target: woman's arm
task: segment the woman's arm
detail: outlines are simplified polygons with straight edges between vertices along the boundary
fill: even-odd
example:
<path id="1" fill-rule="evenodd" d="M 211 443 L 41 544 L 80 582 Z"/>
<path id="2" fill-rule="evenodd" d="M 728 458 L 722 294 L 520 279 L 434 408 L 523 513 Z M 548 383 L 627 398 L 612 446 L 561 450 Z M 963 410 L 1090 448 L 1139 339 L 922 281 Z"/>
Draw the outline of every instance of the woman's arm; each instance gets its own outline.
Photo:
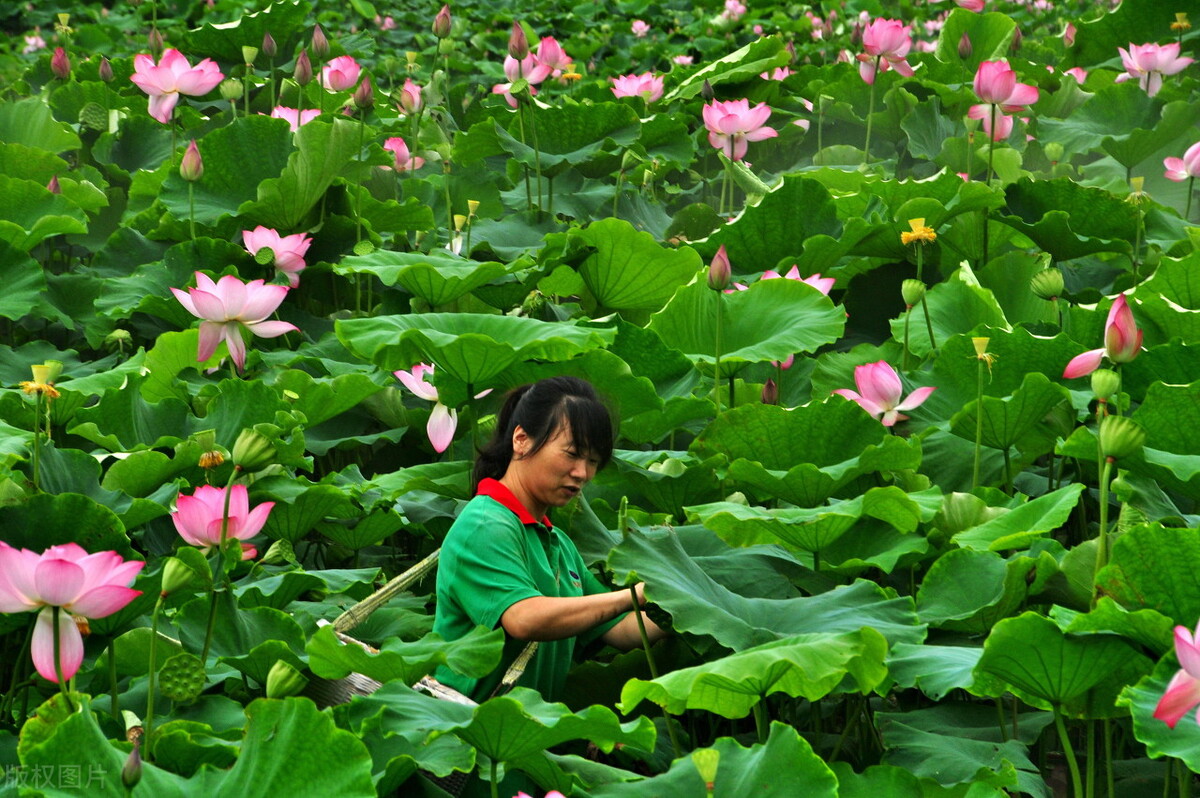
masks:
<path id="1" fill-rule="evenodd" d="M 501 625 L 509 635 L 517 639 L 545 641 L 563 639 L 581 634 L 632 609 L 632 599 L 628 589 L 576 597 L 561 598 L 540 596 L 524 599 L 511 605 L 501 616 Z M 630 614 L 603 635 L 606 643 L 627 650 L 640 645 L 641 639 L 636 617 Z M 653 641 L 663 636 L 665 632 L 643 615 L 649 638 Z M 644 603 L 643 582 L 635 587 L 639 603 Z"/>
<path id="2" fill-rule="evenodd" d="M 601 637 L 605 643 L 625 651 L 629 651 L 642 645 L 641 633 L 638 624 L 637 617 L 631 612 Z M 642 619 L 645 626 L 648 642 L 653 643 L 665 636 L 666 632 L 642 612 Z"/>

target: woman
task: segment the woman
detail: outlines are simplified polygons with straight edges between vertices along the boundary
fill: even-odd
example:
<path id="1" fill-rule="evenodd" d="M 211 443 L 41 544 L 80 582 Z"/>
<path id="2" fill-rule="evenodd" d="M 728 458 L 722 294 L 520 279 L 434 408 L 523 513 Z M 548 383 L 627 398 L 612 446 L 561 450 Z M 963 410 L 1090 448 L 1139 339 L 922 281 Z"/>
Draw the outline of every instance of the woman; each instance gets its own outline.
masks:
<path id="1" fill-rule="evenodd" d="M 438 566 L 435 632 L 447 640 L 460 638 L 477 626 L 505 629 L 506 641 L 501 665 L 485 679 L 473 680 L 440 668 L 435 678 L 481 702 L 491 695 L 508 666 L 530 640 L 541 643 L 518 684 L 539 690 L 546 700 L 558 700 L 577 644 L 585 645 L 597 639 L 626 650 L 640 645 L 641 639 L 629 589 L 610 591 L 588 570 L 571 539 L 546 518 L 548 508 L 566 505 L 611 458 L 614 431 L 608 412 L 589 383 L 573 377 L 555 377 L 515 389 L 506 397 L 493 438 L 479 455 L 473 474 L 474 497 L 464 508 L 445 538 Z M 643 617 L 649 639 L 657 640 L 664 632 L 651 621 Z M 635 588 L 639 604 L 644 603 L 642 583 Z"/>

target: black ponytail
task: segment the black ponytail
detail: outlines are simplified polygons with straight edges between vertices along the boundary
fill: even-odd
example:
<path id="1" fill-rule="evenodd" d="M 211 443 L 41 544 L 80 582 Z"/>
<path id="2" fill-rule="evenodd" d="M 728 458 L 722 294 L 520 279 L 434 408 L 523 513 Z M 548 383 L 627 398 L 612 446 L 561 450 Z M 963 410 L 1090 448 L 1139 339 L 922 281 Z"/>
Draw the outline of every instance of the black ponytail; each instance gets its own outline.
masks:
<path id="1" fill-rule="evenodd" d="M 512 439 L 516 427 L 520 426 L 534 443 L 527 456 L 534 454 L 565 425 L 570 430 L 573 447 L 599 459 L 601 469 L 611 458 L 614 434 L 611 416 L 591 384 L 581 379 L 568 376 L 558 376 L 521 386 L 509 392 L 498 415 L 495 431 L 491 439 L 479 452 L 472 474 L 472 494 L 483 478 L 501 479 L 513 457 Z"/>

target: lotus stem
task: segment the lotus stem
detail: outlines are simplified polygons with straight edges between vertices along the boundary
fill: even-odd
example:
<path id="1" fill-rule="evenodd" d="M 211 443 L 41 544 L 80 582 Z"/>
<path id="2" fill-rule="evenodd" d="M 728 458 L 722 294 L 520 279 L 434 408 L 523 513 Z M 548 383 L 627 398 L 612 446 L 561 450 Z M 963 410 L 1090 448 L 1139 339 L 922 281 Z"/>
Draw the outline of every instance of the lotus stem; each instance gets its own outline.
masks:
<path id="1" fill-rule="evenodd" d="M 543 209 L 542 192 L 542 176 L 540 164 L 540 152 L 536 122 L 536 114 L 531 107 L 529 115 L 530 129 L 535 155 L 535 170 L 536 180 L 537 202 L 539 213 L 539 217 Z M 532 98 L 530 102 L 532 105 Z"/>
<path id="2" fill-rule="evenodd" d="M 657 679 L 659 675 L 644 622 L 643 616 L 636 593 L 636 586 L 630 586 L 630 591 L 633 610 L 639 630 L 648 665 L 652 679 Z M 676 735 L 670 714 L 664 705 L 663 715 L 675 758 L 682 758 L 682 749 Z M 622 520 L 621 529 L 623 538 L 626 534 L 625 524 Z M 626 506 L 624 501 L 621 506 Z"/>
<path id="3" fill-rule="evenodd" d="M 229 512 L 231 497 L 231 489 L 241 470 L 236 465 L 226 485 L 220 535 L 220 541 L 213 565 L 213 582 L 210 598 L 210 610 L 201 658 L 202 662 L 207 663 L 207 659 L 210 649 L 215 626 L 218 604 L 218 595 L 221 591 L 218 586 L 218 576 L 223 583 L 228 579 L 224 567 L 225 547 L 228 532 Z"/>
<path id="4" fill-rule="evenodd" d="M 758 739 L 759 744 L 764 744 L 767 742 L 769 727 L 765 704 L 766 697 L 761 695 L 759 701 L 754 704 L 753 711 Z"/>
<path id="5" fill-rule="evenodd" d="M 874 112 L 876 88 L 875 80 L 878 79 L 881 56 L 876 56 L 874 67 L 874 77 L 870 85 L 869 98 L 869 107 L 866 122 L 866 132 L 864 148 L 863 166 L 868 165 L 870 156 L 869 149 L 872 131 L 872 117 Z"/>
<path id="6" fill-rule="evenodd" d="M 450 162 L 447 160 L 443 160 L 443 188 L 446 205 L 447 219 L 447 244 L 452 250 L 455 230 L 452 204 L 449 180 L 450 176 Z"/>
<path id="7" fill-rule="evenodd" d="M 522 98 L 517 98 L 517 105 L 519 132 L 522 145 L 526 143 L 525 127 L 524 120 L 524 106 Z M 533 204 L 532 199 L 532 192 L 528 165 L 522 165 L 523 169 L 527 200 L 527 210 L 532 211 Z M 618 177 L 617 197 L 619 197 L 621 184 L 621 179 L 625 171 L 622 170 Z M 616 207 L 617 199 L 614 197 L 614 210 L 613 215 L 616 216 Z"/>
<path id="8" fill-rule="evenodd" d="M 499 789 L 497 781 L 498 777 L 498 763 L 493 757 L 490 761 L 490 771 L 491 775 L 490 782 L 490 792 L 492 798 L 499 798 Z"/>
<path id="9" fill-rule="evenodd" d="M 189 215 L 189 225 L 190 235 L 193 245 L 196 240 L 194 206 L 194 182 L 189 180 L 188 185 Z"/>
<path id="10" fill-rule="evenodd" d="M 158 623 L 163 602 L 163 595 L 160 594 L 152 613 L 150 649 L 146 716 L 143 721 L 144 739 L 149 743 L 151 733 L 153 728 L 155 705 L 157 654 Z M 152 750 L 148 744 L 144 750 L 148 759 Z"/>
<path id="11" fill-rule="evenodd" d="M 921 295 L 921 303 L 930 342 L 931 350 L 936 350 L 936 342 L 926 298 L 926 292 L 923 291 Z M 918 244 L 917 249 L 917 279 L 923 281 L 923 244 Z"/>
<path id="12" fill-rule="evenodd" d="M 716 291 L 715 353 L 714 358 L 713 396 L 715 407 L 714 419 L 720 416 L 721 411 L 720 388 L 721 333 L 722 329 L 722 292 Z"/>
<path id="13" fill-rule="evenodd" d="M 1097 540 L 1097 551 L 1095 572 L 1096 576 L 1107 563 L 1108 557 L 1108 532 L 1107 527 L 1108 517 L 1109 487 L 1112 466 L 1114 461 L 1113 457 L 1105 457 L 1101 471 L 1099 486 L 1099 534 Z M 1100 596 L 1097 591 L 1093 597 L 1093 605 Z"/>
<path id="14" fill-rule="evenodd" d="M 0 721 L 6 725 L 11 722 L 11 713 L 14 707 L 16 691 L 20 683 L 23 663 L 19 655 L 11 662 L 12 672 L 8 690 L 0 704 Z M 20 651 L 30 652 L 32 636 L 36 623 L 36 615 L 35 619 L 28 624 L 24 643 Z"/>
<path id="15" fill-rule="evenodd" d="M 982 404 L 985 360 L 981 358 L 977 360 L 977 385 L 976 408 L 977 424 L 976 422 L 972 488 L 977 489 L 980 485 L 980 478 L 982 447 L 983 423 L 983 408 Z"/>
<path id="16" fill-rule="evenodd" d="M 118 691 L 118 679 L 116 665 L 116 636 L 109 641 L 108 647 L 108 667 L 111 695 L 110 709 L 114 721 L 120 720 L 120 713 Z"/>
<path id="17" fill-rule="evenodd" d="M 907 372 L 910 368 L 910 342 L 909 329 L 913 305 L 906 305 L 904 324 L 903 357 L 903 370 Z"/>
<path id="18" fill-rule="evenodd" d="M 1112 725 L 1110 719 L 1106 718 L 1102 720 L 1104 740 L 1105 762 L 1106 788 L 1106 796 L 1115 796 L 1115 780 L 1113 764 L 1112 729 Z"/>
<path id="19" fill-rule="evenodd" d="M 1078 762 L 1070 742 L 1060 711 L 1055 706 L 1053 713 L 1056 727 L 1071 776 L 1073 789 L 1072 793 L 1075 798 L 1083 798 L 1083 789 Z"/>
<path id="20" fill-rule="evenodd" d="M 39 390 L 35 395 L 34 439 L 31 462 L 34 491 L 40 492 L 40 464 L 39 451 L 41 447 L 41 421 L 43 397 L 43 393 Z"/>
<path id="21" fill-rule="evenodd" d="M 1086 723 L 1086 762 L 1085 785 L 1085 793 L 1087 798 L 1094 798 L 1095 792 L 1095 721 L 1090 719 Z"/>
<path id="22" fill-rule="evenodd" d="M 993 174 L 993 160 L 996 141 L 995 137 L 996 123 L 996 104 L 990 104 L 990 125 L 988 137 L 988 165 L 985 184 L 990 188 Z M 990 210 L 984 207 L 983 213 L 982 254 L 980 267 L 988 263 Z"/>
<path id="23" fill-rule="evenodd" d="M 1193 195 L 1193 189 L 1195 177 L 1189 177 L 1187 197 L 1184 218 L 1185 222 L 1190 220 L 1190 211 Z"/>

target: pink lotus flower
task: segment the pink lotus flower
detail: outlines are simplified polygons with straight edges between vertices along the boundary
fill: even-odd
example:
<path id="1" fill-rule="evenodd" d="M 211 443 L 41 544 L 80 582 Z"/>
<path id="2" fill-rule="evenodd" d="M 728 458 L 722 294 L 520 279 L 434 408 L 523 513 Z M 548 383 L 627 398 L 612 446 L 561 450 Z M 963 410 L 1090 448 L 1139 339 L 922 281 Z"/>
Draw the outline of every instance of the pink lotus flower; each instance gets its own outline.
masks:
<path id="1" fill-rule="evenodd" d="M 453 439 L 457 424 L 457 410 L 448 407 L 440 402 L 437 390 L 427 378 L 434 372 L 434 366 L 422 363 L 416 365 L 409 371 L 400 370 L 393 372 L 403 385 L 421 399 L 436 402 L 427 424 L 427 436 L 435 451 L 441 454 L 449 445 Z M 493 390 L 487 389 L 474 396 L 481 399 Z"/>
<path id="2" fill-rule="evenodd" d="M 264 248 L 270 249 L 274 255 L 274 266 L 286 275 L 291 287 L 295 289 L 299 284 L 298 273 L 306 268 L 304 257 L 312 241 L 310 237 L 300 233 L 281 237 L 276 230 L 259 225 L 252 231 L 243 231 L 243 241 L 247 251 L 254 255 Z"/>
<path id="3" fill-rule="evenodd" d="M 150 56 L 143 54 L 135 55 L 134 64 L 135 71 L 130 80 L 149 95 L 149 114 L 164 125 L 169 122 L 180 95 L 202 96 L 218 86 L 225 77 L 211 59 L 205 58 L 193 68 L 178 50 L 171 48 L 164 51 L 157 65 Z"/>
<path id="4" fill-rule="evenodd" d="M 1023 111 L 1028 106 L 1038 101 L 1039 90 L 1031 85 L 1017 82 L 1016 75 L 1006 61 L 985 61 L 980 64 L 974 79 L 974 90 L 983 103 L 971 106 L 967 117 L 982 121 L 985 132 L 993 141 L 1002 141 L 1012 133 L 1013 121 L 1009 114 Z M 991 129 L 993 118 L 995 122 L 995 130 Z"/>
<path id="5" fill-rule="evenodd" d="M 760 77 L 765 80 L 782 81 L 794 73 L 789 67 L 778 67 L 771 71 L 760 73 Z"/>
<path id="6" fill-rule="evenodd" d="M 177 498 L 176 511 L 170 514 L 175 527 L 183 539 L 190 545 L 195 546 L 206 552 L 222 543 L 222 526 L 225 525 L 225 540 L 235 539 L 241 541 L 242 559 L 253 559 L 258 555 L 254 545 L 243 542 L 259 534 L 266 521 L 275 502 L 264 502 L 250 510 L 246 485 L 238 484 L 230 487 L 228 519 L 224 520 L 226 494 L 225 489 L 206 485 L 198 487 L 191 496 L 180 493 Z"/>
<path id="7" fill-rule="evenodd" d="M 805 278 L 801 277 L 797 266 L 793 265 L 789 271 L 783 275 L 772 269 L 764 272 L 760 280 L 785 278 L 808 284 L 823 294 L 827 296 L 836 282 L 835 278 L 824 278 L 818 273 Z M 739 291 L 748 290 L 748 285 L 734 282 L 734 288 Z"/>
<path id="8" fill-rule="evenodd" d="M 300 126 L 306 124 L 319 116 L 321 112 L 317 109 L 309 109 L 301 111 L 297 109 L 278 106 L 272 110 L 270 117 L 283 119 L 288 122 L 292 132 L 296 132 Z"/>
<path id="9" fill-rule="evenodd" d="M 395 29 L 397 26 L 395 19 L 391 16 L 382 17 L 377 14 L 374 19 L 377 26 L 384 32 Z"/>
<path id="10" fill-rule="evenodd" d="M 764 102 L 750 108 L 748 99 L 725 101 L 715 101 L 702 107 L 702 115 L 711 146 L 722 150 L 730 160 L 741 161 L 745 155 L 749 141 L 758 141 L 777 136 L 779 132 L 765 125 L 772 111 Z"/>
<path id="11" fill-rule="evenodd" d="M 889 427 L 900 421 L 909 418 L 900 412 L 913 409 L 924 402 L 936 388 L 924 387 L 914 390 L 901 402 L 901 396 L 903 388 L 899 375 L 887 362 L 882 360 L 875 363 L 860 365 L 855 368 L 855 380 L 858 392 L 847 389 L 838 389 L 833 392 L 857 403 L 872 416 L 880 417 L 883 425 Z"/>
<path id="12" fill-rule="evenodd" d="M 1175 652 L 1181 668 L 1172 679 L 1154 711 L 1153 716 L 1164 722 L 1173 729 L 1182 717 L 1193 707 L 1200 703 L 1200 643 L 1197 639 L 1200 635 L 1200 625 L 1194 634 L 1183 626 L 1175 626 Z"/>
<path id="13" fill-rule="evenodd" d="M 747 7 L 738 0 L 725 0 L 724 9 L 720 16 L 732 22 L 738 21 L 747 11 Z M 761 29 L 754 32 L 761 36 Z"/>
<path id="14" fill-rule="evenodd" d="M 562 48 L 558 41 L 553 37 L 543 37 L 538 44 L 536 59 L 538 64 L 549 68 L 551 76 L 558 77 L 564 71 L 569 71 L 572 66 L 572 61 Z"/>
<path id="15" fill-rule="evenodd" d="M 1088 375 L 1099 367 L 1104 356 L 1114 363 L 1123 363 L 1132 361 L 1142 349 L 1143 333 L 1137 326 L 1131 310 L 1123 294 L 1114 301 L 1107 318 L 1105 328 L 1105 344 L 1103 348 L 1087 351 L 1073 358 L 1064 369 L 1063 378 L 1072 379 Z"/>
<path id="16" fill-rule="evenodd" d="M 1193 62 L 1191 57 L 1180 57 L 1180 46 L 1177 41 L 1164 45 L 1150 43 L 1139 45 L 1130 44 L 1128 50 L 1118 47 L 1126 72 L 1116 77 L 1116 82 L 1123 82 L 1135 78 L 1149 96 L 1155 96 L 1161 88 L 1164 76 L 1177 74 Z"/>
<path id="17" fill-rule="evenodd" d="M 1187 148 L 1183 158 L 1171 157 L 1165 158 L 1163 162 L 1166 170 L 1164 176 L 1173 181 L 1179 182 L 1200 176 L 1200 141 Z"/>
<path id="18" fill-rule="evenodd" d="M 393 152 L 396 171 L 414 171 L 422 167 L 426 163 L 423 158 L 411 155 L 409 148 L 402 137 L 390 137 L 384 142 L 383 149 Z"/>
<path id="19" fill-rule="evenodd" d="M 984 9 L 986 4 L 986 0 L 955 0 L 955 2 L 958 6 L 974 12 L 982 12 Z"/>
<path id="20" fill-rule="evenodd" d="M 31 643 L 31 656 L 38 673 L 47 680 L 58 683 L 58 669 L 66 681 L 74 677 L 82 662 L 84 653 L 83 638 L 74 618 L 103 618 L 123 608 L 142 593 L 129 587 L 144 565 L 142 561 L 125 561 L 116 552 L 107 551 L 90 554 L 75 543 L 52 546 L 40 554 L 27 549 L 16 549 L 0 540 L 0 613 L 38 612 Z M 58 660 L 55 659 L 55 609 L 61 609 L 57 626 Z"/>
<path id="21" fill-rule="evenodd" d="M 322 67 L 321 84 L 327 90 L 333 92 L 347 91 L 353 88 L 357 83 L 362 69 L 353 57 L 344 55 L 333 58 Z"/>
<path id="22" fill-rule="evenodd" d="M 1074 78 L 1079 84 L 1083 84 L 1086 80 L 1088 74 L 1086 70 L 1080 67 L 1074 67 L 1064 71 L 1064 74 L 1068 75 Z"/>
<path id="23" fill-rule="evenodd" d="M 402 86 L 398 100 L 400 105 L 400 109 L 403 113 L 410 114 L 420 111 L 422 104 L 421 86 L 413 82 L 410 78 L 406 78 L 405 82 Z"/>
<path id="24" fill-rule="evenodd" d="M 694 57 L 690 55 L 677 55 L 671 58 L 673 63 L 679 66 L 692 66 L 694 59 Z"/>
<path id="25" fill-rule="evenodd" d="M 610 79 L 614 96 L 618 98 L 625 97 L 641 97 L 647 104 L 656 101 L 662 97 L 664 89 L 662 76 L 649 72 L 640 74 L 630 74 Z"/>
<path id="26" fill-rule="evenodd" d="M 244 283 L 235 276 L 227 275 L 216 282 L 201 272 L 195 272 L 197 286 L 184 291 L 175 288 L 171 289 L 178 300 L 193 315 L 201 319 L 197 360 L 202 363 L 211 357 L 223 339 L 227 344 L 230 356 L 239 371 L 243 368 L 246 355 L 245 343 L 242 336 L 243 327 L 259 337 L 274 338 L 299 328 L 282 321 L 266 321 L 267 317 L 274 313 L 290 289 L 280 285 L 266 285 L 262 279 Z"/>
<path id="27" fill-rule="evenodd" d="M 22 54 L 30 54 L 46 47 L 46 42 L 38 33 L 30 35 L 25 35 L 24 38 L 25 45 L 22 49 Z"/>
<path id="28" fill-rule="evenodd" d="M 638 19 L 640 20 L 634 20 L 631 25 L 631 32 L 638 38 L 644 38 L 649 32 L 651 28 L 645 21 Z"/>
<path id="29" fill-rule="evenodd" d="M 911 26 L 903 25 L 900 21 L 880 18 L 872 21 L 862 30 L 862 41 L 864 52 L 858 55 L 860 75 L 865 82 L 870 84 L 874 82 L 877 70 L 882 73 L 893 67 L 901 75 L 910 76 L 914 74 L 912 67 L 906 62 L 906 57 L 912 46 Z"/>

